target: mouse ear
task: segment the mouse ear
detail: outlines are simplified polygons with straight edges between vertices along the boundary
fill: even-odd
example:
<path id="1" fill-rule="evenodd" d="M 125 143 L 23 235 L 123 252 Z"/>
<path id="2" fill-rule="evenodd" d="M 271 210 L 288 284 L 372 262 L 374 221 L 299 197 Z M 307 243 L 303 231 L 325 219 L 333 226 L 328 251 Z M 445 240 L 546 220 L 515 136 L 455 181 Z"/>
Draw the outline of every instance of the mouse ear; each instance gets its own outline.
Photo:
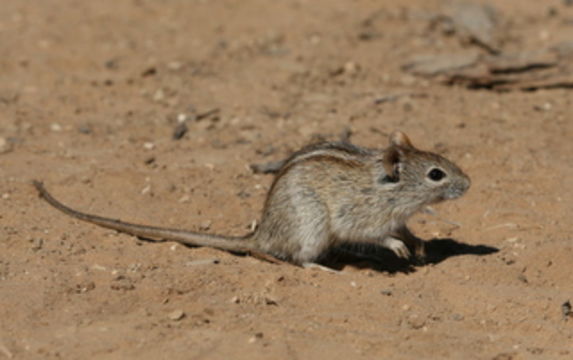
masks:
<path id="1" fill-rule="evenodd" d="M 400 131 L 394 131 L 389 138 L 390 144 L 393 148 L 393 146 L 397 146 L 405 148 L 414 148 L 410 140 L 406 134 Z"/>
<path id="2" fill-rule="evenodd" d="M 385 181 L 398 182 L 399 180 L 401 166 L 401 161 L 403 157 L 403 153 L 398 146 L 391 146 L 384 151 L 383 155 L 383 159 L 382 163 L 386 174 L 384 178 Z"/>

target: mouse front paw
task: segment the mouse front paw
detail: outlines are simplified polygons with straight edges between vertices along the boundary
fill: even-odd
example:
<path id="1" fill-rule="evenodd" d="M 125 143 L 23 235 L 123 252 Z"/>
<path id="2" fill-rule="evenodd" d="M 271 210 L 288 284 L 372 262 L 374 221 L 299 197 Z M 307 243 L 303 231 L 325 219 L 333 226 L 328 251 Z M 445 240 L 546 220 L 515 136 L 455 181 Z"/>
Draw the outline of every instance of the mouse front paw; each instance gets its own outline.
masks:
<path id="1" fill-rule="evenodd" d="M 404 259 L 408 259 L 412 256 L 411 255 L 410 251 L 403 241 L 393 238 L 386 238 L 384 241 L 384 246 L 388 249 L 392 251 L 400 258 Z"/>

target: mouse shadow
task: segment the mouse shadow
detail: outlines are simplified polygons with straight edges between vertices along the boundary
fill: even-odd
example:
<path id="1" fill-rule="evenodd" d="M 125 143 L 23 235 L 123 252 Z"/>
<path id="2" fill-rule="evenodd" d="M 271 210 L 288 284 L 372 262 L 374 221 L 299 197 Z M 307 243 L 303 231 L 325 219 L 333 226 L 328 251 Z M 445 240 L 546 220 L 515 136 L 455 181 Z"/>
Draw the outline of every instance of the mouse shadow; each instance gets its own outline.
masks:
<path id="1" fill-rule="evenodd" d="M 473 245 L 460 242 L 450 238 L 435 238 L 425 242 L 426 257 L 423 261 L 417 260 L 408 260 L 399 258 L 391 251 L 379 245 L 373 244 L 344 244 L 330 251 L 320 263 L 325 266 L 338 270 L 342 270 L 345 266 L 349 265 L 361 269 L 369 269 L 380 272 L 395 273 L 410 273 L 414 272 L 419 268 L 431 264 L 438 264 L 451 257 L 466 255 L 483 256 L 493 254 L 499 251 L 500 249 L 486 245 Z"/>

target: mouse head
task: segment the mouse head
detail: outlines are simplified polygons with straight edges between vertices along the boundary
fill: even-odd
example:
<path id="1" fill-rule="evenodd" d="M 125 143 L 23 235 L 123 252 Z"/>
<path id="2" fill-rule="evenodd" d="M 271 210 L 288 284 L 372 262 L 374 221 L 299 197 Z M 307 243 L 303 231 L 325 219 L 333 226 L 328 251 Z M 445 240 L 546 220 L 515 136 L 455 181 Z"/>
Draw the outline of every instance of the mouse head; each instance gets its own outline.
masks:
<path id="1" fill-rule="evenodd" d="M 429 204 L 460 197 L 467 191 L 471 183 L 469 177 L 463 173 L 461 169 L 449 160 L 437 154 L 419 150 L 413 146 L 409 138 L 403 132 L 397 131 L 389 135 L 390 146 L 384 150 L 382 163 L 386 174 L 380 178 L 380 182 L 393 183 L 397 185 L 396 190 L 415 196 L 420 201 L 425 204 Z"/>

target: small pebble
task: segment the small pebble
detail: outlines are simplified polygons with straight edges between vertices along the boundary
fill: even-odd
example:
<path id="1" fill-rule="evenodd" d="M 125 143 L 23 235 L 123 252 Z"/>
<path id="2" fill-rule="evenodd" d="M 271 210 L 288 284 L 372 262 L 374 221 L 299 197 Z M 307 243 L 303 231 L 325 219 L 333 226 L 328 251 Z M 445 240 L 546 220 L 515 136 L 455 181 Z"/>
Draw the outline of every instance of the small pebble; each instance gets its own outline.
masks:
<path id="1" fill-rule="evenodd" d="M 143 145 L 144 149 L 149 150 L 153 150 L 155 148 L 155 144 L 151 142 L 145 142 Z"/>
<path id="2" fill-rule="evenodd" d="M 146 186 L 141 190 L 141 194 L 144 195 L 150 192 L 151 188 L 151 187 L 152 186 L 148 185 Z"/>
<path id="3" fill-rule="evenodd" d="M 167 64 L 167 67 L 169 70 L 176 71 L 181 69 L 183 65 L 181 62 L 177 61 L 172 61 Z"/>
<path id="4" fill-rule="evenodd" d="M 184 311 L 180 309 L 177 309 L 168 314 L 168 317 L 170 320 L 177 321 L 181 320 L 185 315 Z"/>
<path id="5" fill-rule="evenodd" d="M 387 296 L 392 296 L 392 294 L 393 294 L 391 290 L 383 290 L 382 289 L 381 294 Z"/>
<path id="6" fill-rule="evenodd" d="M 412 314 L 408 317 L 407 322 L 408 324 L 411 328 L 416 329 L 420 329 L 424 327 L 425 325 L 425 320 L 417 315 L 418 314 Z"/>
<path id="7" fill-rule="evenodd" d="M 56 123 L 52 123 L 50 126 L 50 130 L 54 132 L 58 132 L 62 131 L 62 126 L 60 124 Z"/>
<path id="8" fill-rule="evenodd" d="M 34 251 L 38 251 L 42 249 L 44 242 L 45 241 L 41 238 L 34 238 L 30 239 L 30 241 L 32 244 L 32 248 L 30 248 Z"/>
<path id="9" fill-rule="evenodd" d="M 183 195 L 178 201 L 181 203 L 185 203 L 190 201 L 190 196 L 188 195 Z"/>
<path id="10" fill-rule="evenodd" d="M 570 301 L 565 301 L 561 306 L 562 315 L 566 321 L 569 317 L 573 316 L 573 309 L 571 304 Z"/>
<path id="11" fill-rule="evenodd" d="M 92 132 L 92 127 L 91 129 L 90 125 L 84 124 L 78 126 L 78 131 L 82 134 L 91 134 Z"/>
<path id="12" fill-rule="evenodd" d="M 359 67 L 356 63 L 352 62 L 348 62 L 343 65 L 344 73 L 351 74 L 358 72 L 359 68 Z"/>
<path id="13" fill-rule="evenodd" d="M 174 140 L 178 140 L 182 138 L 188 131 L 188 129 L 187 125 L 183 122 L 184 123 L 179 123 L 174 129 L 172 137 Z"/>
<path id="14" fill-rule="evenodd" d="M 264 336 L 262 332 L 258 332 L 260 333 L 257 333 L 249 339 L 248 343 L 254 343 L 258 340 L 263 338 L 263 336 Z"/>
<path id="15" fill-rule="evenodd" d="M 266 305 L 278 305 L 278 300 L 275 298 L 271 296 L 265 296 L 264 301 Z"/>
<path id="16" fill-rule="evenodd" d="M 552 110 L 553 106 L 551 103 L 547 102 L 541 105 L 534 105 L 534 110 L 539 111 L 548 111 Z"/>
<path id="17" fill-rule="evenodd" d="M 152 66 L 143 71 L 141 74 L 142 77 L 146 77 L 153 76 L 157 74 L 157 70 L 156 68 Z"/>
<path id="18" fill-rule="evenodd" d="M 144 164 L 149 165 L 151 165 L 155 163 L 156 162 L 156 158 L 153 156 L 151 156 L 149 157 L 144 160 Z"/>
<path id="19" fill-rule="evenodd" d="M 153 98 L 153 100 L 157 102 L 159 102 L 165 99 L 165 91 L 164 93 L 163 89 L 159 89 L 154 93 Z"/>
<path id="20" fill-rule="evenodd" d="M 11 143 L 5 138 L 4 137 L 0 137 L 0 154 L 8 153 L 8 152 L 12 151 L 13 148 Z"/>
<path id="21" fill-rule="evenodd" d="M 107 271 L 107 268 L 103 266 L 96 264 L 95 263 L 92 267 L 93 270 L 102 271 Z"/>
<path id="22" fill-rule="evenodd" d="M 186 121 L 187 119 L 187 115 L 185 113 L 181 113 L 177 115 L 177 121 L 178 123 L 182 123 Z"/>
<path id="23" fill-rule="evenodd" d="M 199 229 L 203 231 L 211 229 L 210 228 L 212 223 L 210 220 L 206 220 L 200 223 Z"/>

